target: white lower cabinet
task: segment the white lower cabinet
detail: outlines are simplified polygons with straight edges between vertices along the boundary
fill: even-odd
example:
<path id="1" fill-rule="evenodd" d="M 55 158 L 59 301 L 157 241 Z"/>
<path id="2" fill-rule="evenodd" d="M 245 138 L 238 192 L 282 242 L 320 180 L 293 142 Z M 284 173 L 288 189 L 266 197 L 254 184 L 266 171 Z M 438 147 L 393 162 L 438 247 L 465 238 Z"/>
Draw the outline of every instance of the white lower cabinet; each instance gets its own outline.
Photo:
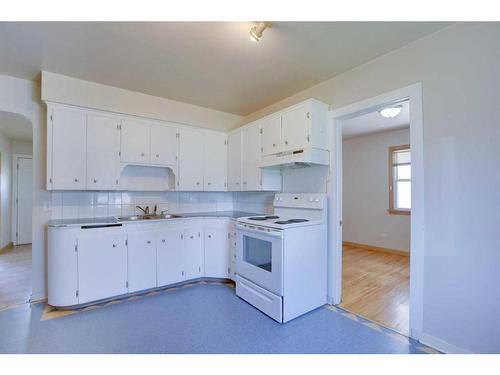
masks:
<path id="1" fill-rule="evenodd" d="M 158 286 L 164 286 L 180 282 L 184 280 L 184 230 L 181 228 L 175 228 L 163 229 L 157 232 L 157 282 Z"/>
<path id="2" fill-rule="evenodd" d="M 128 289 L 129 293 L 153 288 L 157 287 L 156 271 L 157 263 L 156 238 L 156 233 L 153 231 L 139 231 L 128 233 Z"/>
<path id="3" fill-rule="evenodd" d="M 217 278 L 229 278 L 229 265 L 230 258 L 229 253 L 229 222 L 226 220 L 218 220 L 216 221 L 211 221 L 204 226 L 204 260 L 205 276 Z"/>
<path id="4" fill-rule="evenodd" d="M 191 228 L 185 229 L 184 234 L 184 277 L 186 280 L 198 278 L 203 276 L 203 251 L 201 233 L 201 229 L 202 228 L 198 227 Z"/>
<path id="5" fill-rule="evenodd" d="M 78 237 L 78 296 L 80 304 L 107 298 L 127 293 L 127 249 L 126 245 L 127 235 L 121 228 L 99 228 L 97 229 L 82 229 Z"/>
<path id="6" fill-rule="evenodd" d="M 49 284 L 48 304 L 58 307 L 73 306 L 158 287 L 165 286 L 202 277 L 223 278 L 234 278 L 234 221 L 224 218 L 206 218 L 172 222 L 165 224 L 142 224 L 122 225 L 113 224 L 106 226 L 93 225 L 70 227 L 49 227 L 48 286 Z"/>

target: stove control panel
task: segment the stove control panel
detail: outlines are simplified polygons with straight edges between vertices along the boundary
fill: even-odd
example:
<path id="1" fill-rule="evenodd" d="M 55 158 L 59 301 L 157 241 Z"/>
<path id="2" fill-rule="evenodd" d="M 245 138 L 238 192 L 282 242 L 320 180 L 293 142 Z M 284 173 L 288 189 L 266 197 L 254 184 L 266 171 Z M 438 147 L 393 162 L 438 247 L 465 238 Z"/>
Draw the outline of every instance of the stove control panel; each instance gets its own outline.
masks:
<path id="1" fill-rule="evenodd" d="M 324 209 L 326 205 L 326 201 L 327 199 L 326 194 L 316 193 L 280 193 L 275 195 L 274 204 L 273 202 L 274 207 L 302 208 L 313 209 Z"/>

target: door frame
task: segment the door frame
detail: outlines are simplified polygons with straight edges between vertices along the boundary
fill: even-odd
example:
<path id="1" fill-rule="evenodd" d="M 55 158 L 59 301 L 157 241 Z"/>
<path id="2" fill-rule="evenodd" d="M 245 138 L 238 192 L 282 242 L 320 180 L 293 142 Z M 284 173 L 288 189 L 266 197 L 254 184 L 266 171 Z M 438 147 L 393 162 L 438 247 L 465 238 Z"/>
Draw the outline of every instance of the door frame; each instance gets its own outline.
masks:
<path id="1" fill-rule="evenodd" d="M 18 204 L 17 200 L 18 196 L 18 171 L 17 167 L 19 159 L 23 158 L 28 159 L 33 159 L 33 155 L 25 154 L 19 154 L 17 153 L 12 155 L 12 184 L 11 205 L 12 209 L 11 222 L 11 236 L 13 245 L 17 245 L 18 220 Z M 32 195 L 33 193 L 33 184 L 32 186 Z"/>
<path id="2" fill-rule="evenodd" d="M 404 100 L 410 100 L 410 142 L 412 153 L 412 198 L 410 254 L 410 305 L 409 336 L 417 340 L 421 337 L 423 322 L 423 285 L 425 245 L 424 240 L 425 231 L 424 200 L 424 160 L 423 125 L 422 86 L 420 82 L 330 111 L 332 152 L 330 154 L 330 165 L 332 178 L 328 180 L 329 204 L 329 255 L 328 266 L 329 270 L 328 287 L 328 302 L 335 305 L 340 304 L 342 299 L 342 153 L 342 122 L 347 119 L 372 112 L 385 106 L 395 104 Z"/>

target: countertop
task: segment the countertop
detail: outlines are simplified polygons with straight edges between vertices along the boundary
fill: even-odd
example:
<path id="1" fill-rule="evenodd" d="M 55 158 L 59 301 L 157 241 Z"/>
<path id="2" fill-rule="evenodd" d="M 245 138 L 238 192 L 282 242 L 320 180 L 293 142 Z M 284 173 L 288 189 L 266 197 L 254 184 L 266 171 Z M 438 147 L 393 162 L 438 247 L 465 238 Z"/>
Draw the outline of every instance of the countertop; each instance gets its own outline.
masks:
<path id="1" fill-rule="evenodd" d="M 216 212 L 210 212 L 177 214 L 182 216 L 178 218 L 162 219 L 156 219 L 133 221 L 121 221 L 114 217 L 88 218 L 67 219 L 51 220 L 47 223 L 49 227 L 63 227 L 70 226 L 93 225 L 125 224 L 133 224 L 167 222 L 193 218 L 225 218 L 236 219 L 242 217 L 261 215 L 261 214 L 239 211 L 220 211 Z"/>

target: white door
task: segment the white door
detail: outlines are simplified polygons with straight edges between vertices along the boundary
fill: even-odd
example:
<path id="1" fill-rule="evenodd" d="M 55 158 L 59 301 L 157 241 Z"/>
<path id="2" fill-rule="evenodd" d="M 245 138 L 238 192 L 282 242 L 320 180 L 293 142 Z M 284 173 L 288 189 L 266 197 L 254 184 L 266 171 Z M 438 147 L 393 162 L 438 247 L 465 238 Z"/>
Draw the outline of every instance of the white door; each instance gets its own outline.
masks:
<path id="1" fill-rule="evenodd" d="M 230 261 L 227 224 L 205 226 L 204 231 L 204 273 L 206 277 L 221 278 L 229 278 L 229 259 Z"/>
<path id="2" fill-rule="evenodd" d="M 261 159 L 261 148 L 260 127 L 257 123 L 256 125 L 243 129 L 242 134 L 242 190 L 247 191 L 256 191 L 261 190 L 260 177 L 261 177 L 260 168 L 257 166 Z"/>
<path id="3" fill-rule="evenodd" d="M 203 276 L 203 251 L 201 233 L 201 228 L 191 228 L 185 230 L 184 235 L 184 244 L 185 248 L 184 255 L 184 277 L 186 280 L 198 278 Z"/>
<path id="4" fill-rule="evenodd" d="M 281 115 L 276 115 L 262 120 L 262 151 L 263 155 L 271 155 L 280 152 L 281 134 Z"/>
<path id="5" fill-rule="evenodd" d="M 178 130 L 176 127 L 157 125 L 151 125 L 151 141 L 150 146 L 151 164 L 162 165 L 171 165 L 177 163 L 178 153 L 178 140 L 177 136 Z"/>
<path id="6" fill-rule="evenodd" d="M 227 139 L 226 134 L 215 132 L 205 132 L 204 141 L 204 154 L 203 158 L 204 166 L 204 191 L 226 191 L 227 159 Z"/>
<path id="7" fill-rule="evenodd" d="M 33 173 L 32 158 L 21 157 L 17 159 L 17 172 L 16 207 L 17 210 L 16 215 L 17 220 L 16 227 L 16 245 L 32 243 L 32 213 L 33 191 Z"/>
<path id="8" fill-rule="evenodd" d="M 150 149 L 150 124 L 145 122 L 136 121 L 126 119 L 128 120 L 122 120 L 121 129 L 121 162 L 140 163 L 150 163 L 150 157 L 149 153 Z"/>
<path id="9" fill-rule="evenodd" d="M 156 240 L 156 234 L 152 231 L 143 231 L 135 232 L 133 231 L 128 233 L 128 292 L 134 292 L 144 290 L 156 287 Z"/>
<path id="10" fill-rule="evenodd" d="M 242 158 L 242 151 L 241 146 L 242 132 L 240 131 L 239 131 L 228 134 L 228 139 L 227 157 L 228 161 L 228 174 L 227 178 L 228 182 L 228 191 L 237 191 L 241 190 L 241 174 L 242 164 L 241 166 Z"/>
<path id="11" fill-rule="evenodd" d="M 160 231 L 157 236 L 157 282 L 158 286 L 163 286 L 180 282 L 184 279 L 184 248 L 183 229 L 173 228 Z"/>
<path id="12" fill-rule="evenodd" d="M 283 113 L 282 116 L 282 151 L 287 151 L 303 149 L 309 145 L 310 113 L 310 107 L 306 103 Z"/>
<path id="13" fill-rule="evenodd" d="M 98 300 L 127 293 L 127 259 L 126 234 L 118 230 L 106 228 L 99 229 L 82 229 L 78 239 L 78 284 L 79 304 Z"/>
<path id="14" fill-rule="evenodd" d="M 52 167 L 51 177 L 52 181 L 52 188 L 56 190 L 81 190 L 85 189 L 86 181 L 86 114 L 81 111 L 71 110 L 59 108 L 54 108 L 52 115 L 52 138 L 51 143 Z"/>
<path id="15" fill-rule="evenodd" d="M 88 190 L 112 190 L 118 188 L 119 180 L 119 163 L 120 139 L 119 124 L 117 119 L 109 117 L 94 115 L 88 115 L 87 120 L 87 183 L 86 185 Z"/>
<path id="16" fill-rule="evenodd" d="M 178 186 L 179 190 L 184 190 L 199 191 L 203 190 L 203 134 L 201 130 L 187 129 L 180 129 L 179 148 L 179 184 Z"/>

